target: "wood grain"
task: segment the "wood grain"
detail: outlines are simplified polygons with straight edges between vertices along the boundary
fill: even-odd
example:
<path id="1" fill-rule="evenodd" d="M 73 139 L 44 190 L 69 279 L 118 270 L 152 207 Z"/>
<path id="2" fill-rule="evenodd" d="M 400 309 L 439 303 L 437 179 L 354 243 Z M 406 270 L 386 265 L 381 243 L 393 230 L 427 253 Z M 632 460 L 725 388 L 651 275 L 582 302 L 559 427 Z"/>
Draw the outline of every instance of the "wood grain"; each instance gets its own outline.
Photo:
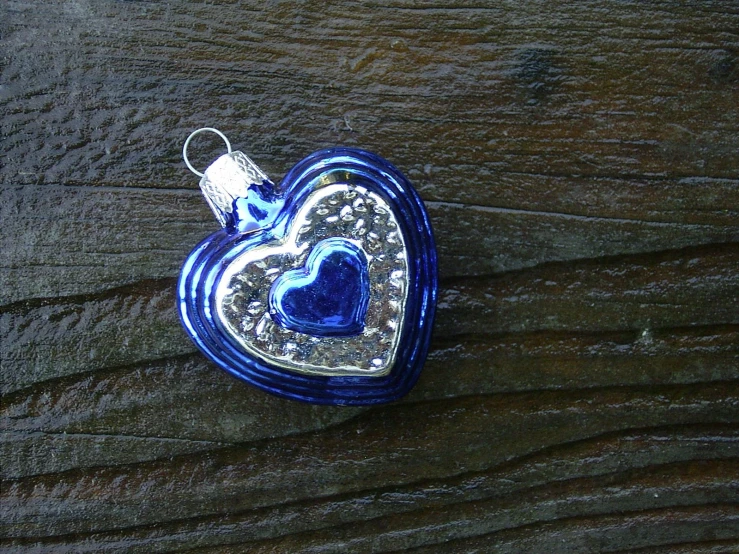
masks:
<path id="1" fill-rule="evenodd" d="M 542 552 L 727 553 L 739 550 L 739 10 L 730 0 L 470 3 L 390 2 L 178 2 L 52 1 L 29 3 L 12 0 L 1 5 L 0 122 L 0 461 L 0 552 Z M 407 398 L 388 406 L 351 409 L 311 406 L 271 397 L 234 380 L 203 359 L 179 328 L 173 286 L 183 258 L 217 225 L 180 158 L 181 143 L 194 127 L 218 126 L 277 181 L 305 154 L 339 144 L 359 146 L 386 156 L 413 180 L 429 209 L 439 248 L 441 288 L 432 348 L 420 382 Z M 197 139 L 194 159 L 202 167 L 222 148 L 216 140 Z"/>

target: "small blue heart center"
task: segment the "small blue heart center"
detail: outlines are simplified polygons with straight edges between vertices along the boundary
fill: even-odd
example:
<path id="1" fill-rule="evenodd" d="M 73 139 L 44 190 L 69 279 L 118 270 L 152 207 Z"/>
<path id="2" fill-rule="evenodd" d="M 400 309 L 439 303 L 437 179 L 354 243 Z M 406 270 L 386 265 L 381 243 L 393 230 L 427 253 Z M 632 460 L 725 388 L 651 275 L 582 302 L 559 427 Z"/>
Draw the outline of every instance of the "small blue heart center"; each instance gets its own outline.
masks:
<path id="1" fill-rule="evenodd" d="M 360 334 L 364 328 L 370 290 L 367 258 L 363 250 L 348 240 L 341 238 L 329 238 L 316 244 L 309 255 L 305 267 L 288 271 L 278 277 L 271 288 L 269 300 L 272 316 L 281 326 L 294 331 L 320 337 L 350 336 Z"/>

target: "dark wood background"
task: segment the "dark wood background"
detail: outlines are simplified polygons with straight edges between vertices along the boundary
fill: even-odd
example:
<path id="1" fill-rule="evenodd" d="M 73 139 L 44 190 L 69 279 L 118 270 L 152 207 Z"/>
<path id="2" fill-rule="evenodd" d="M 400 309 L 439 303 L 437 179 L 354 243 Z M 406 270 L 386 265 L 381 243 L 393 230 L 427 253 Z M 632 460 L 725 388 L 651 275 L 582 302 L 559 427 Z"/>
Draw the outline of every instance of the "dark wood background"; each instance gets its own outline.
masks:
<path id="1" fill-rule="evenodd" d="M 739 551 L 739 5 L 735 0 L 651 1 L 370 2 L 4 1 L 0 6 L 2 214 L 0 276 L 2 362 L 2 551 L 7 552 L 392 552 L 593 552 L 726 553 Z M 181 262 L 195 244 L 218 227 L 179 153 L 189 131 L 216 125 L 277 181 L 298 160 L 322 146 L 354 145 L 378 152 L 407 173 L 428 205 L 439 245 L 441 286 L 433 348 L 418 387 L 402 402 L 372 409 L 316 407 L 270 397 L 227 376 L 199 355 L 180 328 L 174 308 L 174 285 Z M 221 146 L 205 137 L 197 142 L 195 160 L 202 168 Z"/>

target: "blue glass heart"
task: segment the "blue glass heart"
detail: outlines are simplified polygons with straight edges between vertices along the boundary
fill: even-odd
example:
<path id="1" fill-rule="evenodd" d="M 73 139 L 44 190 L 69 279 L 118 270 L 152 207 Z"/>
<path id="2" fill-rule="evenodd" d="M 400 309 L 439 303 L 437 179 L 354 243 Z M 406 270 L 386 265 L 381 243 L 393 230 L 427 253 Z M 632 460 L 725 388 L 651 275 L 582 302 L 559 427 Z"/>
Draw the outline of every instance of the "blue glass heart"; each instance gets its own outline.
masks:
<path id="1" fill-rule="evenodd" d="M 200 350 L 227 372 L 270 393 L 302 401 L 325 404 L 364 405 L 392 401 L 408 393 L 419 377 L 428 349 L 434 317 L 437 288 L 437 260 L 432 231 L 424 205 L 405 176 L 381 157 L 356 149 L 338 148 L 317 152 L 295 165 L 277 188 L 239 151 L 221 157 L 205 173 L 200 185 L 223 227 L 199 244 L 184 262 L 178 285 L 178 306 L 183 326 Z M 238 181 L 250 183 L 247 189 L 236 186 Z"/>
<path id="2" fill-rule="evenodd" d="M 343 238 L 331 238 L 319 242 L 310 253 L 305 268 L 287 271 L 275 281 L 270 292 L 270 305 L 273 316 L 280 326 L 305 334 L 322 337 L 357 335 L 363 331 L 370 293 L 367 257 L 359 247 Z"/>

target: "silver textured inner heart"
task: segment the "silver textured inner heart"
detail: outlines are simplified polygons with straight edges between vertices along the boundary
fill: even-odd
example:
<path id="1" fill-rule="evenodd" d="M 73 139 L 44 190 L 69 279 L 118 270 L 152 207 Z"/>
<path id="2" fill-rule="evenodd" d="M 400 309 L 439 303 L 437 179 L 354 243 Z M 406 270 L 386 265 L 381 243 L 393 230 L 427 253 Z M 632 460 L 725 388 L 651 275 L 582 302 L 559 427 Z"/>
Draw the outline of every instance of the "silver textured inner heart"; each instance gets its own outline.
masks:
<path id="1" fill-rule="evenodd" d="M 380 376 L 389 373 L 395 360 L 402 328 L 408 291 L 408 263 L 406 246 L 391 206 L 380 196 L 359 186 L 341 183 L 332 183 L 316 189 L 311 193 L 294 218 L 284 239 L 263 244 L 240 255 L 225 269 L 215 288 L 216 313 L 227 333 L 247 353 L 285 369 L 299 373 L 329 376 L 344 375 Z M 342 237 L 351 241 L 363 250 L 367 258 L 370 282 L 370 297 L 363 334 L 349 337 L 318 337 L 289 330 L 280 326 L 270 315 L 268 302 L 269 292 L 276 278 L 287 271 L 303 267 L 314 245 L 329 237 Z"/>

